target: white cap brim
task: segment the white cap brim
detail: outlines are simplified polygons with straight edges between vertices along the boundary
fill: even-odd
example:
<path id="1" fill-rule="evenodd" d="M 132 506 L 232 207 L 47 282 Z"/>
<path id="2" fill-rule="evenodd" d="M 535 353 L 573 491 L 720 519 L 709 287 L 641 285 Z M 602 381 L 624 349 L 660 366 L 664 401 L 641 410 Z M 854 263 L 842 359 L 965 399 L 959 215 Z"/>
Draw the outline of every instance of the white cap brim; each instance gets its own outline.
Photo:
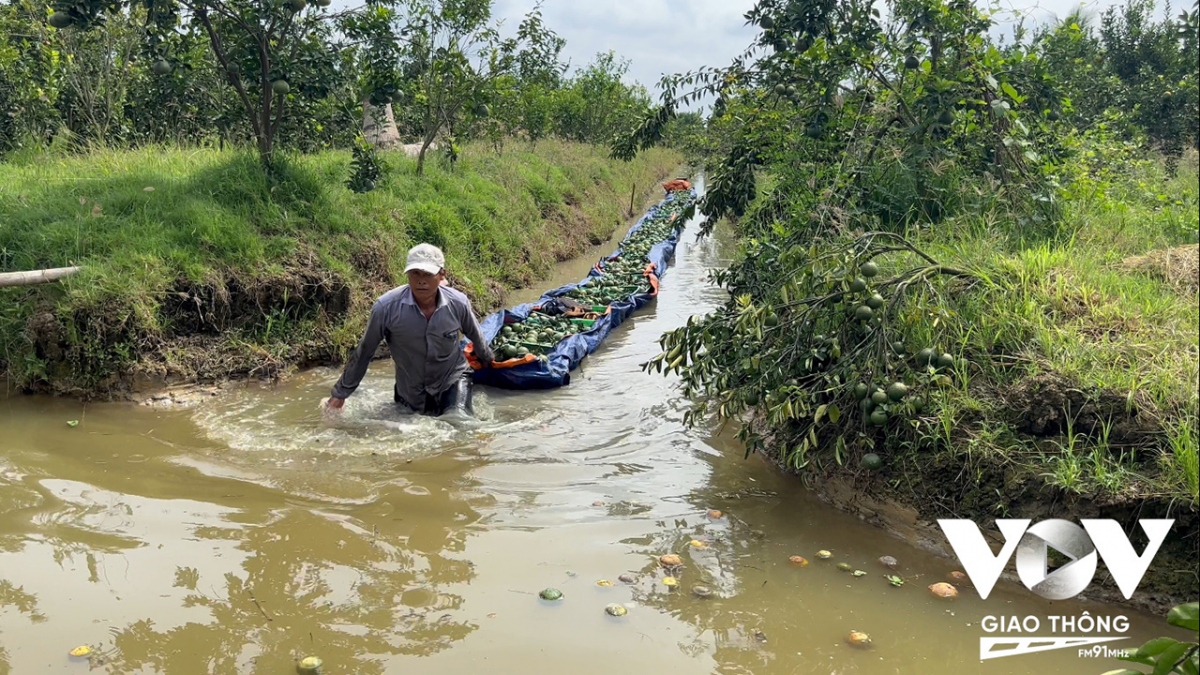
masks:
<path id="1" fill-rule="evenodd" d="M 405 273 L 415 270 L 420 270 L 432 275 L 438 274 L 441 270 L 441 268 L 431 263 L 415 263 L 410 265 L 406 268 Z"/>

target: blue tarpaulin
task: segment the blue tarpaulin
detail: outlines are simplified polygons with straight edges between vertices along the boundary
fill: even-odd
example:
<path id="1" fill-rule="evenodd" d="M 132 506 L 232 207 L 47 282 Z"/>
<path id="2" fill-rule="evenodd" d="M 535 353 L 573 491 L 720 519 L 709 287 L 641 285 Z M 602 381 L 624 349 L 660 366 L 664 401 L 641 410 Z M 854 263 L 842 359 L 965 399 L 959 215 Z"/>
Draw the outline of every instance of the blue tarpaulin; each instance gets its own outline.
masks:
<path id="1" fill-rule="evenodd" d="M 597 350 L 606 337 L 627 318 L 655 298 L 649 292 L 633 294 L 609 304 L 610 310 L 595 321 L 589 330 L 565 337 L 543 358 L 510 368 L 481 368 L 474 371 L 474 382 L 509 389 L 548 389 L 564 386 L 570 383 L 570 372 L 576 368 L 587 355 Z M 584 280 L 545 292 L 537 302 L 523 304 L 491 314 L 480 325 L 484 335 L 490 344 L 506 324 L 524 321 L 535 308 L 589 282 L 603 273 L 593 268 Z M 645 263 L 655 263 L 655 272 L 660 280 L 666 274 L 668 262 L 673 259 L 679 235 L 687 221 L 686 210 L 678 217 L 676 226 L 666 239 L 654 245 L 647 254 Z M 674 202 L 683 199 L 689 204 L 695 204 L 696 191 L 673 191 L 662 201 L 650 208 L 626 234 L 625 241 L 663 209 L 677 206 Z M 623 249 L 619 248 L 604 259 L 613 259 L 621 254 Z"/>

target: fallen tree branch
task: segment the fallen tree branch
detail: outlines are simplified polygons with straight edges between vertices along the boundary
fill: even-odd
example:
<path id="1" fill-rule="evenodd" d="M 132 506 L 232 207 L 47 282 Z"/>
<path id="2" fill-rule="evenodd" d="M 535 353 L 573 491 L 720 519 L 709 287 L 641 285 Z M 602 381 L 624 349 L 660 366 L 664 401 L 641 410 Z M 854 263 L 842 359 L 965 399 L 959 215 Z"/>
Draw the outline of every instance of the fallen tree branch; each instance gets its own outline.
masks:
<path id="1" fill-rule="evenodd" d="M 82 269 L 77 266 L 56 268 L 31 271 L 0 273 L 0 287 L 5 287 L 40 284 L 54 282 L 78 272 Z"/>

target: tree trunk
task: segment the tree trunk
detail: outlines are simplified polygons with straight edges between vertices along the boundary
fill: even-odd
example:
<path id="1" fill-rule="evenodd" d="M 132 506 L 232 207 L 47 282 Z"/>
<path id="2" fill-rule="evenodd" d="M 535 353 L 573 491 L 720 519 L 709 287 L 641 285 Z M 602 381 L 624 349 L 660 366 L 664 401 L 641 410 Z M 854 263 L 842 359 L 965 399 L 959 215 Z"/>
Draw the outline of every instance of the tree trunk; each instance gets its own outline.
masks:
<path id="1" fill-rule="evenodd" d="M 426 152 L 430 143 L 427 141 L 423 143 L 421 148 L 418 153 L 418 157 L 416 173 L 417 177 L 423 175 L 423 168 Z"/>
<path id="2" fill-rule="evenodd" d="M 418 154 L 417 175 L 420 176 L 423 172 L 423 166 L 426 153 L 436 136 L 437 129 L 434 129 L 434 131 L 426 136 L 423 140 L 422 146 Z"/>

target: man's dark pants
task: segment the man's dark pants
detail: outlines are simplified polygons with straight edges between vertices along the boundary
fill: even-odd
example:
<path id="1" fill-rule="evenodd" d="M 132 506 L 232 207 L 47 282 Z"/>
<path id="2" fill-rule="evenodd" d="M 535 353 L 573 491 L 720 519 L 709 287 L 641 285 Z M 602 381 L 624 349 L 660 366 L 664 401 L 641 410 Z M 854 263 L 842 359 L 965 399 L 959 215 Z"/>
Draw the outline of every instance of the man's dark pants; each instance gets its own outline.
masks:
<path id="1" fill-rule="evenodd" d="M 398 388 L 394 387 L 394 401 L 417 413 L 433 416 L 439 416 L 448 411 L 456 409 L 469 416 L 474 416 L 472 403 L 473 391 L 473 382 L 472 375 L 469 370 L 451 387 L 437 397 L 426 394 L 419 408 L 414 409 L 402 400 L 398 392 Z"/>

